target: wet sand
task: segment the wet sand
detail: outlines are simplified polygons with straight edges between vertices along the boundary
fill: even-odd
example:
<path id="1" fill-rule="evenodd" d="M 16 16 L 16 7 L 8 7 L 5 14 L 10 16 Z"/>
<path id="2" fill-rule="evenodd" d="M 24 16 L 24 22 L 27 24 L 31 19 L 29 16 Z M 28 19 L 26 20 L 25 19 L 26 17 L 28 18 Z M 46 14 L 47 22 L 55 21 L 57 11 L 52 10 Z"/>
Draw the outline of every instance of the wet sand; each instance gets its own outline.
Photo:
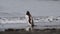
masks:
<path id="1" fill-rule="evenodd" d="M 38 29 L 34 29 L 27 31 L 24 29 L 20 29 L 12 30 L 14 29 L 11 29 L 7 30 L 3 31 L 5 32 L 0 32 L 0 34 L 60 34 L 60 29 L 44 29 L 42 30 Z"/>
<path id="2" fill-rule="evenodd" d="M 15 24 L 19 26 L 19 28 L 16 26 L 17 28 L 13 28 L 12 27 L 10 29 L 6 29 L 6 27 L 5 27 L 5 30 L 4 31 L 0 31 L 0 34 L 60 34 L 60 26 L 59 25 L 58 26 L 57 25 L 56 26 L 55 25 L 54 26 L 51 25 L 51 26 L 40 26 L 40 25 L 34 26 L 34 27 L 24 26 L 23 28 L 21 23 L 21 25 L 20 24 L 18 25 L 18 24 Z M 0 30 L 2 30 L 1 28 Z M 8 26 L 6 25 L 6 26 Z M 9 25 L 9 24 L 8 24 Z M 11 24 L 10 25 L 11 25 Z M 20 26 L 19 25 L 20 25 Z M 8 27 L 7 27 L 8 28 Z"/>

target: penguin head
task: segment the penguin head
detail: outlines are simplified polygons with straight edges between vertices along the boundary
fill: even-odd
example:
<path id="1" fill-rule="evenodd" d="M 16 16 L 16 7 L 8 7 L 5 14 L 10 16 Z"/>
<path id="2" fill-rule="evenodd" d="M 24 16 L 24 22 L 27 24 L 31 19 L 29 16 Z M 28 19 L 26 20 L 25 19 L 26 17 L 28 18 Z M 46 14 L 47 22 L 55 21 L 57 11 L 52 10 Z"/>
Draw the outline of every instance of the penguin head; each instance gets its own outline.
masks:
<path id="1" fill-rule="evenodd" d="M 28 11 L 27 10 L 26 15 L 30 15 L 30 12 Z"/>

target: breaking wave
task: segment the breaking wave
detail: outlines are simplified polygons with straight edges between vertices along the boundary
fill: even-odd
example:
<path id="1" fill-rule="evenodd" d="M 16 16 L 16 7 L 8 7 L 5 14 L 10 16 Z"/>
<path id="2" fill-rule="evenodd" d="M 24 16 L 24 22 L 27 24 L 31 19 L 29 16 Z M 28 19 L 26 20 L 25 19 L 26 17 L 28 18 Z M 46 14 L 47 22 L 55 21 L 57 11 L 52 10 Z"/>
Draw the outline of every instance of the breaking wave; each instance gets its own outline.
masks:
<path id="1" fill-rule="evenodd" d="M 0 17 L 0 23 L 26 23 L 26 21 L 25 17 L 21 16 L 23 17 Z M 34 21 L 34 22 L 38 23 L 39 22 L 59 22 L 60 20 L 60 16 L 56 17 L 57 16 L 53 17 L 55 16 L 45 16 L 47 17 L 41 16 L 37 16 L 39 17 L 33 17 Z"/>

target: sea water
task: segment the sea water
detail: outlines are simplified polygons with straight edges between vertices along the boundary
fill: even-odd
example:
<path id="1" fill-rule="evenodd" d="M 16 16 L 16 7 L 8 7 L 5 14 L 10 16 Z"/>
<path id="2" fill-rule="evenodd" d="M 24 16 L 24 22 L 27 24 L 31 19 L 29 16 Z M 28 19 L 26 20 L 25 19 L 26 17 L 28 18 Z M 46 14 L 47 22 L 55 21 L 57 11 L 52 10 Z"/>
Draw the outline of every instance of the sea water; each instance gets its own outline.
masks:
<path id="1" fill-rule="evenodd" d="M 2 17 L 4 18 L 0 17 L 0 29 L 2 30 L 7 29 L 11 29 L 9 28 L 14 29 L 25 29 L 29 27 L 31 26 L 28 26 L 28 24 L 25 18 L 26 17 Z M 59 18 L 60 18 L 59 16 L 58 18 L 56 16 L 54 17 L 50 17 L 52 18 L 45 16 L 47 17 L 42 16 L 44 17 L 39 16 L 41 17 L 33 17 L 34 21 L 34 25 L 37 25 L 33 27 L 35 28 L 33 29 L 42 29 L 51 28 L 49 29 L 53 28 L 60 29 L 60 19 L 57 19 Z M 49 19 L 48 20 L 48 18 L 49 18 Z"/>

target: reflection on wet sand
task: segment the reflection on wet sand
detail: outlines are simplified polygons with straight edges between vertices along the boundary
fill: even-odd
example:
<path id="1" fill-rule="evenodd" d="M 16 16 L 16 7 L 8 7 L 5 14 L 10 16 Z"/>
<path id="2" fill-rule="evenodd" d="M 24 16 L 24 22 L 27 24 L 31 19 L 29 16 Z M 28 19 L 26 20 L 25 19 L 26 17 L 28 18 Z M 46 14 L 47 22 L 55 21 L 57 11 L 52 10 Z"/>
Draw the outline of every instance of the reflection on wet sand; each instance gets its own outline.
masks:
<path id="1" fill-rule="evenodd" d="M 60 34 L 60 29 L 53 29 L 55 28 L 51 29 L 42 29 L 44 30 L 38 29 L 34 29 L 34 27 L 30 28 L 32 27 L 28 27 L 25 29 L 9 29 L 4 31 L 6 32 L 0 32 L 0 34 Z"/>
<path id="2" fill-rule="evenodd" d="M 33 27 L 29 26 L 28 27 L 20 29 L 12 29 L 14 28 L 5 29 L 5 31 L 19 31 L 23 30 L 28 31 L 33 31 L 34 27 L 33 25 Z"/>
<path id="3" fill-rule="evenodd" d="M 52 28 L 51 27 L 50 28 L 46 28 L 44 29 L 44 27 L 42 27 L 42 29 L 41 28 L 39 28 L 40 26 L 33 26 L 33 27 L 27 26 L 26 28 L 21 28 L 21 29 L 12 29 L 13 28 L 5 29 L 5 31 L 2 32 L 1 30 L 0 34 L 7 34 L 8 33 L 8 34 L 60 34 L 60 29 Z M 51 29 L 50 29 L 51 28 Z"/>
<path id="4" fill-rule="evenodd" d="M 30 27 L 32 26 L 25 28 L 26 31 L 33 31 L 34 27 L 35 26 Z"/>

